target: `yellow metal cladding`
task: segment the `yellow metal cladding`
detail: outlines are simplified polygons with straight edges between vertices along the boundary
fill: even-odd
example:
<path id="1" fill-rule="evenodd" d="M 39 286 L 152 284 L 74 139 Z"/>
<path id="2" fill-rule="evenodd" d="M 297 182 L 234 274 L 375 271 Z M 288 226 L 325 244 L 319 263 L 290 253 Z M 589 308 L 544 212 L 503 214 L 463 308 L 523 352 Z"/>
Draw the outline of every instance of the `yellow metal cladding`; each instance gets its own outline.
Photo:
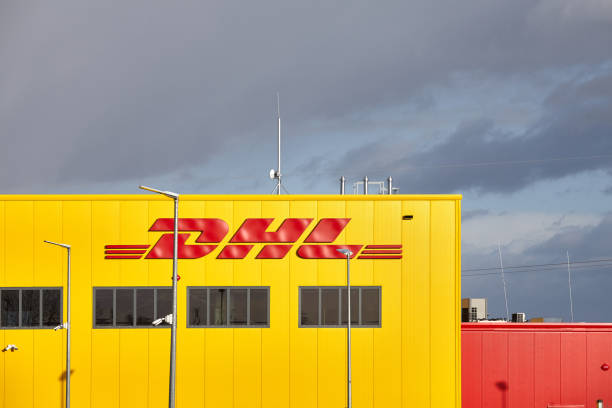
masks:
<path id="1" fill-rule="evenodd" d="M 334 244 L 402 245 L 402 259 L 351 259 L 351 284 L 357 286 L 382 286 L 382 327 L 352 329 L 353 404 L 354 408 L 438 408 L 460 407 L 460 196 L 180 196 L 180 218 L 221 218 L 229 224 L 229 232 L 215 251 L 199 259 L 179 260 L 177 375 L 177 407 L 337 408 L 346 407 L 346 328 L 299 328 L 298 287 L 346 285 L 346 263 L 340 259 L 301 259 L 295 251 L 321 218 L 351 218 Z M 173 217 L 173 201 L 158 195 L 17 196 L 0 195 L 0 288 L 66 286 L 66 251 L 43 243 L 44 239 L 72 244 L 72 407 L 167 407 L 170 330 L 141 328 L 93 329 L 93 286 L 171 286 L 172 260 L 109 260 L 104 257 L 105 244 L 155 244 L 164 232 L 148 232 L 155 219 Z M 0 329 L 0 347 L 16 343 L 19 351 L 0 353 L 0 408 L 60 407 L 64 401 L 66 332 L 43 329 Z M 270 328 L 187 328 L 187 286 L 270 286 Z M 264 244 L 256 244 L 245 259 L 215 259 L 246 218 L 275 218 L 268 230 L 276 230 L 285 218 L 311 218 L 315 219 L 284 259 L 254 259 Z M 187 243 L 195 243 L 195 233 Z"/>

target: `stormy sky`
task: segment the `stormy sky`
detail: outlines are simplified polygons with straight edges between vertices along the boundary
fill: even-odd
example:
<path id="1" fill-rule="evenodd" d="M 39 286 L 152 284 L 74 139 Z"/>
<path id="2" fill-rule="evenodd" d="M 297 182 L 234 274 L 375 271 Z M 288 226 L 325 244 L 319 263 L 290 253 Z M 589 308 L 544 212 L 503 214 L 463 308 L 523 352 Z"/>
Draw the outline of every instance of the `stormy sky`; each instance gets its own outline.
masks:
<path id="1" fill-rule="evenodd" d="M 276 163 L 276 92 L 280 93 L 283 128 L 283 175 L 289 193 L 337 193 L 339 176 L 345 175 L 351 184 L 366 175 L 377 181 L 392 176 L 401 193 L 463 193 L 463 296 L 488 297 L 492 317 L 506 314 L 499 270 L 499 243 L 505 266 L 548 265 L 507 270 L 510 311 L 569 319 L 567 268 L 560 266 L 571 255 L 576 321 L 612 321 L 612 260 L 612 202 L 612 3 L 608 0 L 497 0 L 307 1 L 122 1 L 0 1 L 0 193 L 135 193 L 137 184 L 146 183 L 186 193 L 270 193 L 274 186 L 267 173 Z"/>

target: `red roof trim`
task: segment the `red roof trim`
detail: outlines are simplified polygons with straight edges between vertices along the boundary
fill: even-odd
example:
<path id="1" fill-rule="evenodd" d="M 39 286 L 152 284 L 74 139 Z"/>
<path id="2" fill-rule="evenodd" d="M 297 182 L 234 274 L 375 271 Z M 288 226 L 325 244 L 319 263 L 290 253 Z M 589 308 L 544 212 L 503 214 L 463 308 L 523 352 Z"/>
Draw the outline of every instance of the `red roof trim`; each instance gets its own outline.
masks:
<path id="1" fill-rule="evenodd" d="M 561 332 L 582 331 L 601 331 L 612 332 L 612 323 L 461 323 L 461 329 L 463 332 L 470 331 L 557 331 Z"/>

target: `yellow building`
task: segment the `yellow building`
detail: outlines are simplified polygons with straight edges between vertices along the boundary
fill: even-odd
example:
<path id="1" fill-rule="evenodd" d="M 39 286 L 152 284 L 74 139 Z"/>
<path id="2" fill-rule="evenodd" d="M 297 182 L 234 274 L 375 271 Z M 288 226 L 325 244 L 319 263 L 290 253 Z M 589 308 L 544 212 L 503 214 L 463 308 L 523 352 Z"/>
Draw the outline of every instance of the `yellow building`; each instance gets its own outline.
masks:
<path id="1" fill-rule="evenodd" d="M 346 407 L 346 290 L 346 259 L 335 249 L 350 248 L 354 253 L 350 261 L 352 293 L 352 378 L 354 407 L 460 407 L 460 196 L 180 196 L 177 364 L 176 407 Z M 73 407 L 167 407 L 170 335 L 168 325 L 152 326 L 151 321 L 167 314 L 172 271 L 172 199 L 145 194 L 114 196 L 0 196 L 0 346 L 15 344 L 19 350 L 0 353 L 0 408 L 61 407 L 64 400 L 66 331 L 51 328 L 66 319 L 66 256 L 62 249 L 42 243 L 45 239 L 72 245 L 72 346 L 71 401 Z"/>

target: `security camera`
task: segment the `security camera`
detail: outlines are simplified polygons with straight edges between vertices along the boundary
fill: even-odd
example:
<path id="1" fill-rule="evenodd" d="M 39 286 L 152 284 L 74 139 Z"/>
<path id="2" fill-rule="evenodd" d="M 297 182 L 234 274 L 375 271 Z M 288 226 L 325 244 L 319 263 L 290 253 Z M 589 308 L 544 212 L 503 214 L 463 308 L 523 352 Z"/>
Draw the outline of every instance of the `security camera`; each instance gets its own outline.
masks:
<path id="1" fill-rule="evenodd" d="M 161 323 L 165 322 L 169 324 L 172 324 L 172 314 L 169 314 L 162 318 L 157 319 L 152 322 L 153 325 L 156 326 L 160 325 Z"/>
<path id="2" fill-rule="evenodd" d="M 55 331 L 62 329 L 67 329 L 67 323 L 62 323 L 64 324 L 61 324 L 53 328 L 54 332 Z"/>
<path id="3" fill-rule="evenodd" d="M 13 344 L 8 344 L 3 350 L 2 348 L 2 352 L 10 351 L 13 352 L 20 349 L 15 345 Z"/>

